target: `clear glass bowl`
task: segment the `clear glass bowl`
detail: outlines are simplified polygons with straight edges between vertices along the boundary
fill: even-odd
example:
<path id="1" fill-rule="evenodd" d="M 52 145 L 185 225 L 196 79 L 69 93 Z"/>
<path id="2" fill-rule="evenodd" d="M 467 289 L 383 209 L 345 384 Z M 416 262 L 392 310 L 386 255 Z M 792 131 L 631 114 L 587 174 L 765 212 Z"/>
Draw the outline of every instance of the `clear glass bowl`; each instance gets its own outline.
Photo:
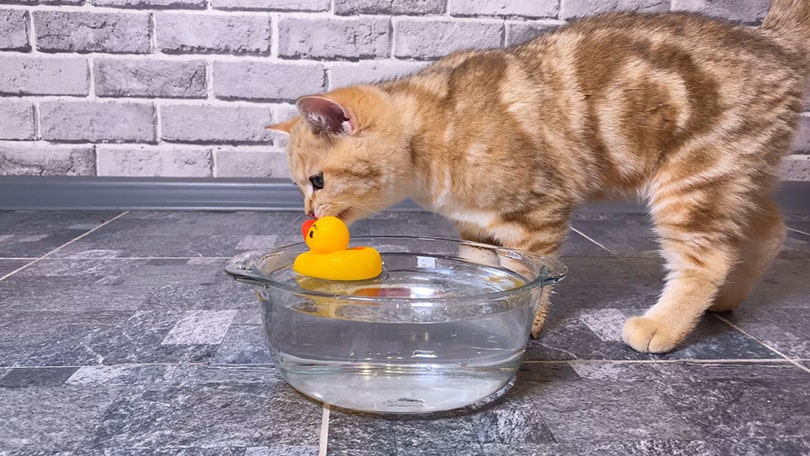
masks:
<path id="1" fill-rule="evenodd" d="M 303 394 L 335 406 L 361 411 L 391 413 L 422 413 L 448 410 L 483 403 L 503 393 L 511 385 L 521 362 L 538 302 L 545 286 L 561 281 L 567 270 L 561 262 L 530 253 L 457 240 L 410 237 L 352 238 L 352 245 L 369 245 L 380 251 L 384 264 L 383 275 L 368 281 L 338 282 L 307 278 L 292 272 L 294 257 L 308 249 L 302 242 L 265 253 L 251 252 L 235 257 L 225 269 L 232 278 L 253 286 L 261 305 L 263 321 L 272 357 L 284 380 Z"/>

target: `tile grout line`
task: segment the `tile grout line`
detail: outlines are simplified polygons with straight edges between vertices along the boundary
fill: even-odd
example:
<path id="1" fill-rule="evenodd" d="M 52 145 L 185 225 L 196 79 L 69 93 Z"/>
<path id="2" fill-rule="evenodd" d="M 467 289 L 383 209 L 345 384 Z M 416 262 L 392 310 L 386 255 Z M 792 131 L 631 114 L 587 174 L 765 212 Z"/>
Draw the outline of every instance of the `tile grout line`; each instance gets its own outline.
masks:
<path id="1" fill-rule="evenodd" d="M 706 310 L 704 313 L 704 318 L 710 316 L 720 321 L 724 324 L 729 327 L 755 342 L 766 349 L 776 354 L 791 363 L 794 364 L 803 369 L 803 366 L 799 365 L 788 357 L 766 344 L 762 341 L 743 330 L 738 326 L 734 324 L 727 319 L 720 316 L 716 313 Z"/>
<path id="2" fill-rule="evenodd" d="M 808 233 L 798 229 L 790 227 L 791 226 L 786 226 L 786 228 L 788 231 L 792 231 L 806 236 L 810 236 L 810 233 Z"/>
<path id="3" fill-rule="evenodd" d="M 727 319 L 716 314 L 714 316 L 736 330 L 750 338 L 756 341 L 763 346 L 768 349 L 775 353 L 802 370 L 810 374 L 810 368 L 804 366 L 797 361 L 791 358 L 757 338 L 747 332 Z"/>
<path id="4" fill-rule="evenodd" d="M 523 361 L 523 364 L 536 364 L 541 365 L 545 364 L 576 363 L 599 364 L 599 363 L 622 364 L 666 364 L 689 363 L 704 364 L 717 363 L 721 364 L 742 363 L 767 364 L 765 363 L 795 364 L 789 358 L 782 359 L 778 358 L 764 359 L 711 359 L 689 358 L 681 359 L 634 360 L 588 359 L 577 359 L 557 361 L 551 360 L 529 360 Z"/>
<path id="5" fill-rule="evenodd" d="M 702 359 L 685 358 L 681 359 L 637 360 L 603 359 L 542 360 L 524 360 L 522 364 L 531 364 L 542 365 L 579 363 L 596 364 L 608 363 L 613 364 L 666 364 L 689 363 L 705 364 L 716 363 L 724 364 L 739 363 L 765 364 L 769 363 L 784 364 L 796 364 L 792 361 L 810 362 L 810 358 L 799 358 L 792 360 L 788 358 L 754 359 Z M 159 366 L 187 366 L 224 368 L 228 369 L 251 368 L 275 368 L 275 364 L 269 363 L 241 364 L 210 364 L 203 362 L 183 362 L 179 363 L 167 362 L 156 362 L 152 363 L 119 363 L 113 364 L 49 365 L 23 366 L 4 366 L 0 368 L 12 370 L 17 369 L 93 368 L 125 367 L 129 368 Z M 322 423 L 321 432 L 328 434 L 329 426 Z M 330 412 L 325 411 L 322 416 L 329 416 Z"/>
<path id="6" fill-rule="evenodd" d="M 330 410 L 330 406 L 324 402 L 323 407 L 322 420 L 319 437 L 319 443 L 318 456 L 327 456 L 327 449 L 329 428 Z"/>
<path id="7" fill-rule="evenodd" d="M 125 211 L 78 236 L 48 252 L 31 262 L 26 264 L 15 270 L 0 277 L 0 281 L 2 281 L 13 275 L 30 267 L 53 254 L 70 245 L 113 222 L 129 213 L 129 211 Z"/>
<path id="8" fill-rule="evenodd" d="M 139 257 L 71 257 L 70 260 L 79 261 L 101 260 L 105 261 L 116 260 L 231 260 L 233 257 L 173 257 L 169 256 L 163 257 L 157 257 L 153 256 L 147 257 Z M 12 260 L 16 258 L 0 258 L 0 260 Z M 18 258 L 16 259 L 29 260 L 36 258 Z"/>
<path id="9" fill-rule="evenodd" d="M 181 366 L 185 367 L 189 366 L 204 367 L 246 368 L 250 367 L 267 368 L 275 368 L 275 364 L 271 363 L 239 364 L 211 364 L 204 362 L 145 362 L 143 363 L 127 363 L 105 364 L 90 364 L 72 365 L 68 364 L 52 365 L 22 366 L 1 366 L 0 368 L 14 369 L 23 368 L 29 369 L 50 368 L 83 368 L 87 367 L 91 368 L 102 367 L 100 368 L 119 367 L 133 367 L 156 366 Z"/>
<path id="10" fill-rule="evenodd" d="M 629 261 L 627 259 L 603 245 L 594 239 L 590 237 L 575 227 L 576 226 L 570 225 L 571 232 L 572 231 L 606 251 L 621 261 L 646 275 L 647 276 L 656 280 L 659 281 L 661 279 L 653 275 Z"/>

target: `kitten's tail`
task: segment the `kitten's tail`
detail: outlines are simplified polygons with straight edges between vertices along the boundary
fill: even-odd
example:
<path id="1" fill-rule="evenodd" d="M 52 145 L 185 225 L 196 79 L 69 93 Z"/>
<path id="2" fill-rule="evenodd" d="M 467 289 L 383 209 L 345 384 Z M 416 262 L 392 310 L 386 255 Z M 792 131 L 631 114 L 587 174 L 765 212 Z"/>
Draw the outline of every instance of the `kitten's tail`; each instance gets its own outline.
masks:
<path id="1" fill-rule="evenodd" d="M 779 36 L 792 42 L 806 50 L 810 50 L 810 0 L 772 0 L 769 12 L 762 25 L 763 29 L 772 31 Z"/>

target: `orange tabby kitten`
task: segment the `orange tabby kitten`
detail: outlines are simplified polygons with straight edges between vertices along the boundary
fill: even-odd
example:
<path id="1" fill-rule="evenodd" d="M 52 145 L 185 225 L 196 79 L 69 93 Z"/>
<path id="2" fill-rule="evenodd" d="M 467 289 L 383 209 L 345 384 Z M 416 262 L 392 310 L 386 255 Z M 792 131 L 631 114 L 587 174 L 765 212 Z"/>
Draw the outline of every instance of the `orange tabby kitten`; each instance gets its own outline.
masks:
<path id="1" fill-rule="evenodd" d="M 732 25 L 691 14 L 610 14 L 581 20 L 520 46 L 506 49 L 456 52 L 412 76 L 371 85 L 358 85 L 297 100 L 300 116 L 267 128 L 288 132 L 291 177 L 305 194 L 306 211 L 316 216 L 337 215 L 349 223 L 409 197 L 456 222 L 462 237 L 556 256 L 569 228 L 569 216 L 576 205 L 601 198 L 638 194 L 646 198 L 669 273 L 660 300 L 643 315 L 628 319 L 623 330 L 624 341 L 639 352 L 671 351 L 692 330 L 704 312 L 734 309 L 742 302 L 776 256 L 786 232 L 772 195 L 781 156 L 789 150 L 810 68 L 810 0 L 775 0 L 761 29 Z M 533 334 L 538 335 L 546 315 L 548 301 L 539 304 Z"/>

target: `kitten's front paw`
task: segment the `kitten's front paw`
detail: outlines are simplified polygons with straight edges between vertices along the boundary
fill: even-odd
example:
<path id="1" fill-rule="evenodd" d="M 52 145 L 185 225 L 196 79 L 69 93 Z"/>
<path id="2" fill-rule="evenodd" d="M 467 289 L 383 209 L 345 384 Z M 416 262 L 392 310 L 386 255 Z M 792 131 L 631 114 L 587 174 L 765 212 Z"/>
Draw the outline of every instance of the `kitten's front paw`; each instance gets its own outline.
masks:
<path id="1" fill-rule="evenodd" d="M 647 317 L 630 317 L 626 322 L 623 328 L 623 338 L 624 342 L 636 351 L 650 353 L 664 353 L 673 350 L 680 340 L 667 325 L 657 320 Z"/>

